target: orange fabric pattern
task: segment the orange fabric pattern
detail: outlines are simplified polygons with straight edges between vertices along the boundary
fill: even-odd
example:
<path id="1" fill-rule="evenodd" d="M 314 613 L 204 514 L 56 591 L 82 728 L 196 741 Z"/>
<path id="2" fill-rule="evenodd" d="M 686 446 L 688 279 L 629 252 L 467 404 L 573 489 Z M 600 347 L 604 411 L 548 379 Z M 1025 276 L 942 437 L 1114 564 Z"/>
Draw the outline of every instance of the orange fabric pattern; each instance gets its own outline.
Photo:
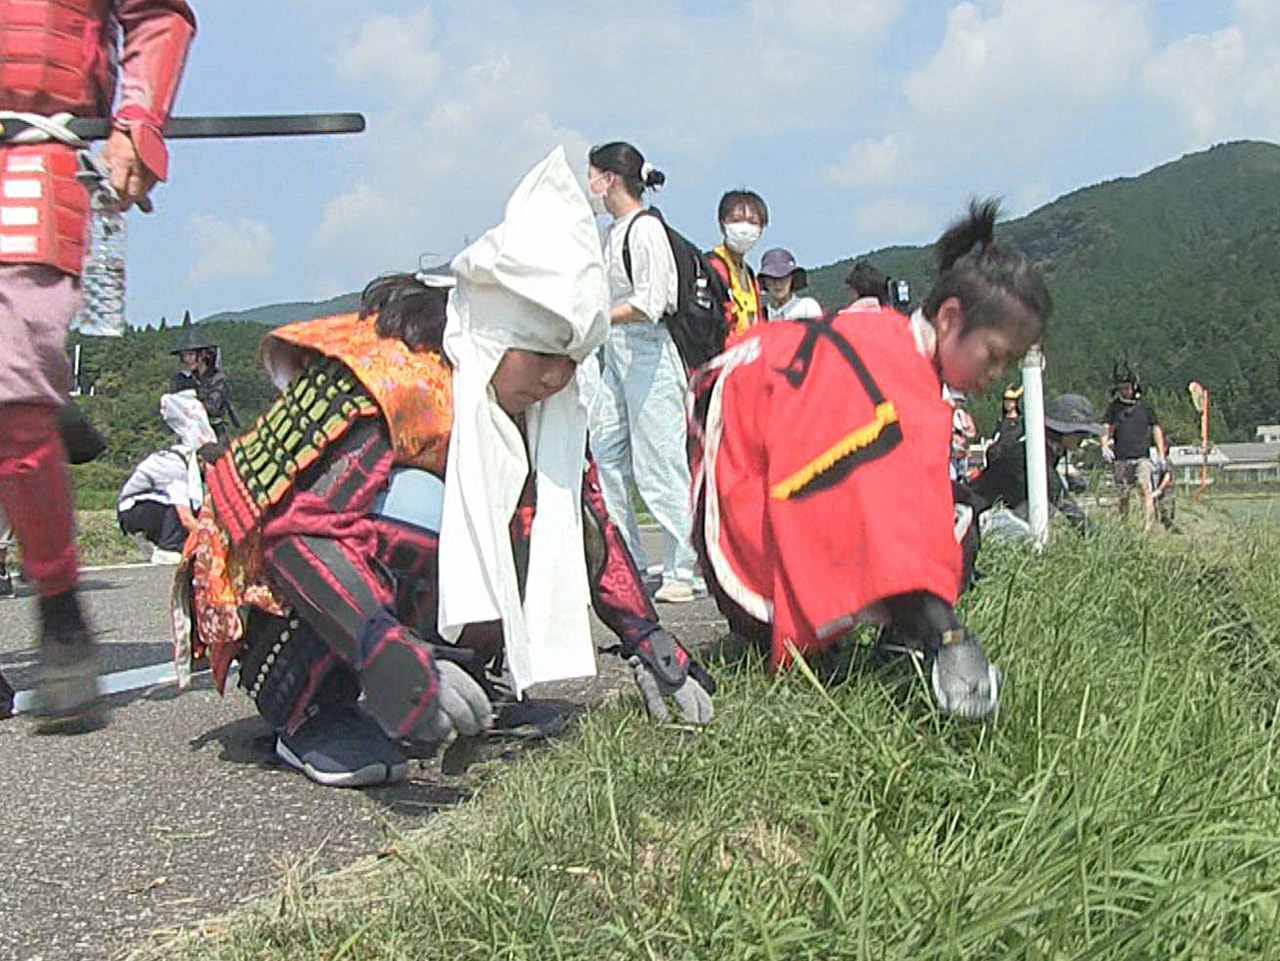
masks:
<path id="1" fill-rule="evenodd" d="M 335 358 L 347 366 L 376 400 L 389 430 L 397 464 L 421 468 L 443 476 L 452 424 L 451 370 L 436 352 L 413 351 L 399 339 L 378 336 L 372 317 L 363 319 L 353 313 L 284 325 L 267 336 Z"/>
<path id="2" fill-rule="evenodd" d="M 207 494 L 196 524 L 184 547 L 183 567 L 190 570 L 193 630 L 191 653 L 193 659 L 208 655 L 218 692 L 223 693 L 230 664 L 238 652 L 244 629 L 243 608 L 249 605 L 279 616 L 287 616 L 289 609 L 285 601 L 277 595 L 264 575 L 258 533 L 254 533 L 236 549 L 232 550 L 226 531 L 216 522 L 216 513 Z"/>

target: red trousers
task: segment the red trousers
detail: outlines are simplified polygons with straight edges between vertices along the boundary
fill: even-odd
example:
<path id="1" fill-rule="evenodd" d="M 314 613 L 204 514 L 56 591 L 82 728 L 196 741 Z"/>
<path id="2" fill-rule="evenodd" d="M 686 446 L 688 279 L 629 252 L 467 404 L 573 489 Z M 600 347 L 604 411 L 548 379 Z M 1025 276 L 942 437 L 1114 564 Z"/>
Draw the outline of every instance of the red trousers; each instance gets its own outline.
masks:
<path id="1" fill-rule="evenodd" d="M 56 420 L 56 407 L 46 404 L 0 403 L 0 504 L 12 527 L 23 556 L 23 568 L 28 579 L 35 582 L 42 596 L 53 596 L 69 590 L 76 582 L 78 561 L 75 542 L 74 507 L 65 451 Z"/>

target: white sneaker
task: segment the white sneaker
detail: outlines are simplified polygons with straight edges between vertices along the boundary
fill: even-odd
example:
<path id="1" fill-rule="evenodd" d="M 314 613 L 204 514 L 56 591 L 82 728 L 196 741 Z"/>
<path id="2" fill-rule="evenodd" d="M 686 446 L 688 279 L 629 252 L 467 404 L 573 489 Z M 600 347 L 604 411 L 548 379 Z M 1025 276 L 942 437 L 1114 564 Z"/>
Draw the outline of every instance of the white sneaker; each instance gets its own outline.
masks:
<path id="1" fill-rule="evenodd" d="M 663 584 L 653 595 L 655 601 L 667 603 L 684 603 L 691 602 L 696 598 L 692 585 L 687 581 L 670 578 L 664 578 Z"/>
<path id="2" fill-rule="evenodd" d="M 151 553 L 150 563 L 156 565 L 176 565 L 181 561 L 182 555 L 180 551 L 172 551 L 155 548 Z"/>

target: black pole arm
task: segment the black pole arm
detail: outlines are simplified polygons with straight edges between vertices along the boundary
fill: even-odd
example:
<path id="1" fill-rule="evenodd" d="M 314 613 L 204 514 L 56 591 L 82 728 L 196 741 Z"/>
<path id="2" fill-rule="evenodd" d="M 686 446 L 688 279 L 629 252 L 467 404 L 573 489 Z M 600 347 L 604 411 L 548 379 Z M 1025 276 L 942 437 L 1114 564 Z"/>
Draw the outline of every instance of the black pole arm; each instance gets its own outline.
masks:
<path id="1" fill-rule="evenodd" d="M 171 117 L 165 126 L 164 134 L 167 139 L 194 139 L 343 134 L 363 132 L 367 123 L 361 113 L 327 113 L 322 114 L 249 115 L 235 116 Z M 68 128 L 83 140 L 104 140 L 111 134 L 112 119 L 99 117 L 74 117 L 67 123 Z M 19 120 L 2 120 L 0 124 L 0 137 L 10 139 L 29 127 L 27 122 Z"/>

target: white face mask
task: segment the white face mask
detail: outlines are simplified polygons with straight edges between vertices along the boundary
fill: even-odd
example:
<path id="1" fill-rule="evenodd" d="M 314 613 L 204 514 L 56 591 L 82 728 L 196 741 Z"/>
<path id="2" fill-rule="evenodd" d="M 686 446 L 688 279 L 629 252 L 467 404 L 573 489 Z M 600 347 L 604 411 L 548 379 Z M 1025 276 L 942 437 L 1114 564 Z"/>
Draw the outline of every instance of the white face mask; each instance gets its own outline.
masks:
<path id="1" fill-rule="evenodd" d="M 749 252 L 761 236 L 762 228 L 746 221 L 732 221 L 724 225 L 724 235 L 726 244 L 729 249 L 740 255 L 744 255 Z"/>
<path id="2" fill-rule="evenodd" d="M 605 189 L 599 193 L 594 192 L 594 185 L 596 181 L 603 181 L 606 175 L 602 174 L 589 181 L 588 186 L 588 198 L 591 209 L 598 217 L 609 213 L 605 203 L 605 196 L 609 186 L 606 182 Z"/>

